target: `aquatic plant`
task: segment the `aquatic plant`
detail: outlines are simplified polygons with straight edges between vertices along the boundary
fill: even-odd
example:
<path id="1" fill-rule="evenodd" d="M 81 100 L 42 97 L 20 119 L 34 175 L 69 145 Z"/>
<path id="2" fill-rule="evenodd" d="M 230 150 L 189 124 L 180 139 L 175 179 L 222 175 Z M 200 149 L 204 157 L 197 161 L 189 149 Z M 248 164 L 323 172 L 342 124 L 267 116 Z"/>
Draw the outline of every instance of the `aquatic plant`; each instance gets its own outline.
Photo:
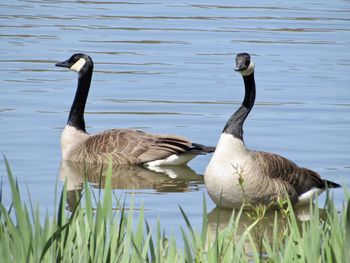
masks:
<path id="1" fill-rule="evenodd" d="M 263 222 L 269 212 L 263 207 L 257 207 L 245 212 L 243 208 L 234 212 L 217 209 L 214 219 L 209 222 L 208 218 L 205 198 L 203 198 L 203 214 L 201 231 L 194 229 L 184 210 L 180 206 L 179 210 L 186 224 L 186 228 L 178 227 L 182 235 L 182 244 L 177 244 L 173 234 L 167 237 L 159 222 L 154 226 L 148 225 L 142 204 L 137 213 L 132 201 L 130 207 L 126 208 L 125 203 L 115 196 L 111 188 L 111 172 L 107 175 L 104 193 L 95 199 L 87 181 L 84 186 L 84 198 L 77 196 L 77 202 L 72 211 L 65 210 L 67 193 L 64 186 L 57 205 L 57 214 L 41 216 L 40 207 L 23 201 L 20 189 L 13 176 L 6 158 L 5 164 L 13 201 L 7 208 L 3 201 L 0 187 L 0 254 L 1 262 L 193 262 L 295 262 L 345 262 L 345 258 L 350 258 L 350 202 L 349 193 L 345 191 L 344 207 L 340 213 L 336 208 L 331 198 L 328 199 L 322 214 L 317 206 L 310 204 L 308 221 L 300 221 L 289 202 L 282 212 L 274 211 L 271 222 Z M 225 213 L 230 217 L 224 227 L 220 223 Z M 242 225 L 243 218 L 248 218 L 248 223 Z"/>

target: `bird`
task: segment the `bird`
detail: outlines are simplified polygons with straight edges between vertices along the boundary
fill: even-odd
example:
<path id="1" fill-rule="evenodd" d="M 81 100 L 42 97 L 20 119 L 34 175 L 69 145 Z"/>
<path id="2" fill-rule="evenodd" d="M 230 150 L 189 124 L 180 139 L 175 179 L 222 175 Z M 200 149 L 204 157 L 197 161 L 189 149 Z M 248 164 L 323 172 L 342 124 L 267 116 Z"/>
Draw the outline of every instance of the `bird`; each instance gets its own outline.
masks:
<path id="1" fill-rule="evenodd" d="M 237 208 L 241 207 L 243 203 L 254 204 L 277 205 L 280 200 L 285 200 L 289 198 L 292 205 L 300 205 L 307 204 L 317 196 L 327 189 L 341 187 L 336 183 L 322 179 L 318 173 L 307 168 L 299 167 L 298 165 L 286 158 L 276 154 L 248 149 L 244 143 L 243 134 L 243 125 L 247 117 L 254 105 L 256 94 L 256 88 L 254 76 L 255 64 L 248 53 L 238 53 L 235 58 L 236 64 L 235 70 L 241 74 L 244 82 L 245 92 L 244 99 L 241 105 L 228 120 L 220 136 L 216 149 L 211 158 L 204 172 L 204 179 L 207 190 L 210 196 L 217 206 L 229 208 Z"/>
<path id="2" fill-rule="evenodd" d="M 110 161 L 113 165 L 143 165 L 147 166 L 176 165 L 185 165 L 197 155 L 213 152 L 215 148 L 194 143 L 184 137 L 175 135 L 159 135 L 147 133 L 139 130 L 119 128 L 117 129 L 108 129 L 96 134 L 89 134 L 85 127 L 84 112 L 92 78 L 94 63 L 89 55 L 82 53 L 75 53 L 68 59 L 62 62 L 56 63 L 55 66 L 67 68 L 78 73 L 78 82 L 75 96 L 70 111 L 67 123 L 61 135 L 61 145 L 62 159 L 80 163 L 95 164 L 108 164 Z"/>

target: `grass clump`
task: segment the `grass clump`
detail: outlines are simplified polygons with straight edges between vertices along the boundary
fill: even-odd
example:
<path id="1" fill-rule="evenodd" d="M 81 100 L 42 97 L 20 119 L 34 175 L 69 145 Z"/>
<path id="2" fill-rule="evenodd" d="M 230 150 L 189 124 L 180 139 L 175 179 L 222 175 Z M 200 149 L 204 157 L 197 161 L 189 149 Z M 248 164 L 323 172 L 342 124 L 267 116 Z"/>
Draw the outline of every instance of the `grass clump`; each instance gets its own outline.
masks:
<path id="1" fill-rule="evenodd" d="M 350 257 L 350 196 L 346 192 L 343 210 L 339 213 L 330 199 L 326 202 L 325 208 L 321 210 L 311 204 L 307 209 L 308 219 L 301 222 L 295 209 L 289 203 L 283 211 L 269 211 L 261 206 L 247 212 L 243 207 L 238 211 L 228 211 L 217 208 L 207 214 L 206 202 L 203 197 L 203 211 L 202 226 L 199 232 L 193 228 L 184 210 L 180 206 L 180 211 L 186 224 L 185 228 L 179 227 L 183 241 L 179 247 L 172 233 L 168 238 L 159 222 L 154 226 L 150 226 L 145 219 L 145 214 L 142 205 L 136 216 L 132 205 L 126 209 L 123 203 L 113 195 L 111 188 L 111 171 L 107 175 L 104 195 L 94 199 L 89 184 L 85 181 L 84 199 L 78 198 L 74 209 L 70 212 L 65 210 L 67 193 L 65 186 L 61 194 L 56 215 L 47 215 L 42 219 L 39 207 L 24 203 L 21 197 L 19 188 L 5 158 L 5 163 L 12 195 L 12 204 L 6 208 L 0 195 L 0 262 L 253 262 L 346 262 Z M 115 202 L 118 207 L 112 207 Z"/>

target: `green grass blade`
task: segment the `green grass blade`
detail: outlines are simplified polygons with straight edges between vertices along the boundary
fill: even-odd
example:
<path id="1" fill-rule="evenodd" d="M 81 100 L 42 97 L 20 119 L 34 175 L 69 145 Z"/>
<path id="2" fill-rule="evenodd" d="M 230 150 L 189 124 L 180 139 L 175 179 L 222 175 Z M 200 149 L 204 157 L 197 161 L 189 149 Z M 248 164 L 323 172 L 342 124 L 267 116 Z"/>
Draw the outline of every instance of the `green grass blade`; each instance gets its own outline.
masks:
<path id="1" fill-rule="evenodd" d="M 191 237 L 193 244 L 196 244 L 196 239 L 194 231 L 188 218 L 181 206 L 179 204 L 179 208 L 181 212 L 182 216 L 183 217 L 190 232 Z"/>
<path id="2" fill-rule="evenodd" d="M 32 229 L 30 223 L 29 216 L 25 206 L 22 206 L 22 203 L 18 186 L 13 176 L 8 162 L 5 156 L 4 158 L 7 172 L 11 190 L 12 196 L 12 201 L 15 213 L 19 234 L 22 238 L 20 241 L 22 245 L 21 247 L 21 251 L 17 251 L 23 253 L 23 255 L 26 254 L 27 248 L 25 248 L 29 245 L 30 241 L 31 231 Z"/>
<path id="3" fill-rule="evenodd" d="M 182 235 L 184 243 L 185 254 L 186 262 L 194 262 L 193 259 L 191 249 L 188 238 L 182 227 L 180 225 L 180 228 Z"/>
<path id="4" fill-rule="evenodd" d="M 40 257 L 40 261 L 42 261 L 45 255 L 53 243 L 61 237 L 61 233 L 69 226 L 70 222 L 67 222 L 66 224 L 58 228 L 47 241 L 44 246 L 42 252 L 41 256 Z"/>
<path id="5" fill-rule="evenodd" d="M 150 237 L 149 244 L 149 252 L 151 259 L 150 257 L 150 262 L 155 262 L 156 256 L 155 248 L 153 240 L 151 234 L 151 230 L 149 225 L 147 221 L 145 220 L 146 227 L 146 231 L 147 235 L 151 236 Z"/>
<path id="6" fill-rule="evenodd" d="M 346 259 L 350 259 L 350 199 L 347 200 L 346 208 L 344 212 L 346 213 L 345 220 L 345 238 L 344 251 L 345 249 L 344 258 Z"/>
<path id="7" fill-rule="evenodd" d="M 207 209 L 206 202 L 205 194 L 203 192 L 203 200 L 202 217 L 202 223 L 201 236 L 202 248 L 205 248 L 206 244 L 207 235 L 208 225 Z"/>

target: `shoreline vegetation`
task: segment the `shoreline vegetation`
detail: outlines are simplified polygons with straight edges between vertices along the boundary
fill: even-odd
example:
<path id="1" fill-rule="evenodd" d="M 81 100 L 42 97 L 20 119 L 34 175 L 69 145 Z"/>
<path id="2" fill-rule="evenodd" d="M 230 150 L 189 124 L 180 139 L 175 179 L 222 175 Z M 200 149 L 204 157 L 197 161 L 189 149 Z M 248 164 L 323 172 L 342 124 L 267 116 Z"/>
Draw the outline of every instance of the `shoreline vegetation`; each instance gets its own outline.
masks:
<path id="1" fill-rule="evenodd" d="M 123 202 L 115 196 L 111 187 L 112 167 L 107 174 L 103 195 L 95 197 L 87 180 L 84 181 L 84 194 L 77 197 L 77 201 L 72 211 L 66 211 L 67 193 L 66 185 L 62 190 L 55 214 L 41 217 L 40 207 L 25 203 L 21 198 L 20 187 L 12 174 L 9 164 L 5 157 L 5 164 L 12 196 L 10 206 L 4 207 L 2 196 L 2 186 L 0 186 L 0 262 L 346 262 L 350 257 L 350 195 L 346 188 L 342 211 L 338 211 L 329 195 L 322 210 L 315 204 L 299 209 L 293 208 L 288 200 L 276 210 L 269 210 L 264 206 L 252 206 L 246 205 L 234 212 L 217 208 L 207 214 L 206 201 L 203 196 L 203 213 L 201 230 L 194 229 L 180 205 L 179 210 L 187 227 L 176 226 L 174 231 L 180 231 L 182 238 L 182 244 L 177 243 L 172 233 L 167 237 L 159 221 L 154 225 L 149 225 L 145 217 L 143 205 L 139 208 L 134 207 L 133 202 L 127 209 Z"/>

